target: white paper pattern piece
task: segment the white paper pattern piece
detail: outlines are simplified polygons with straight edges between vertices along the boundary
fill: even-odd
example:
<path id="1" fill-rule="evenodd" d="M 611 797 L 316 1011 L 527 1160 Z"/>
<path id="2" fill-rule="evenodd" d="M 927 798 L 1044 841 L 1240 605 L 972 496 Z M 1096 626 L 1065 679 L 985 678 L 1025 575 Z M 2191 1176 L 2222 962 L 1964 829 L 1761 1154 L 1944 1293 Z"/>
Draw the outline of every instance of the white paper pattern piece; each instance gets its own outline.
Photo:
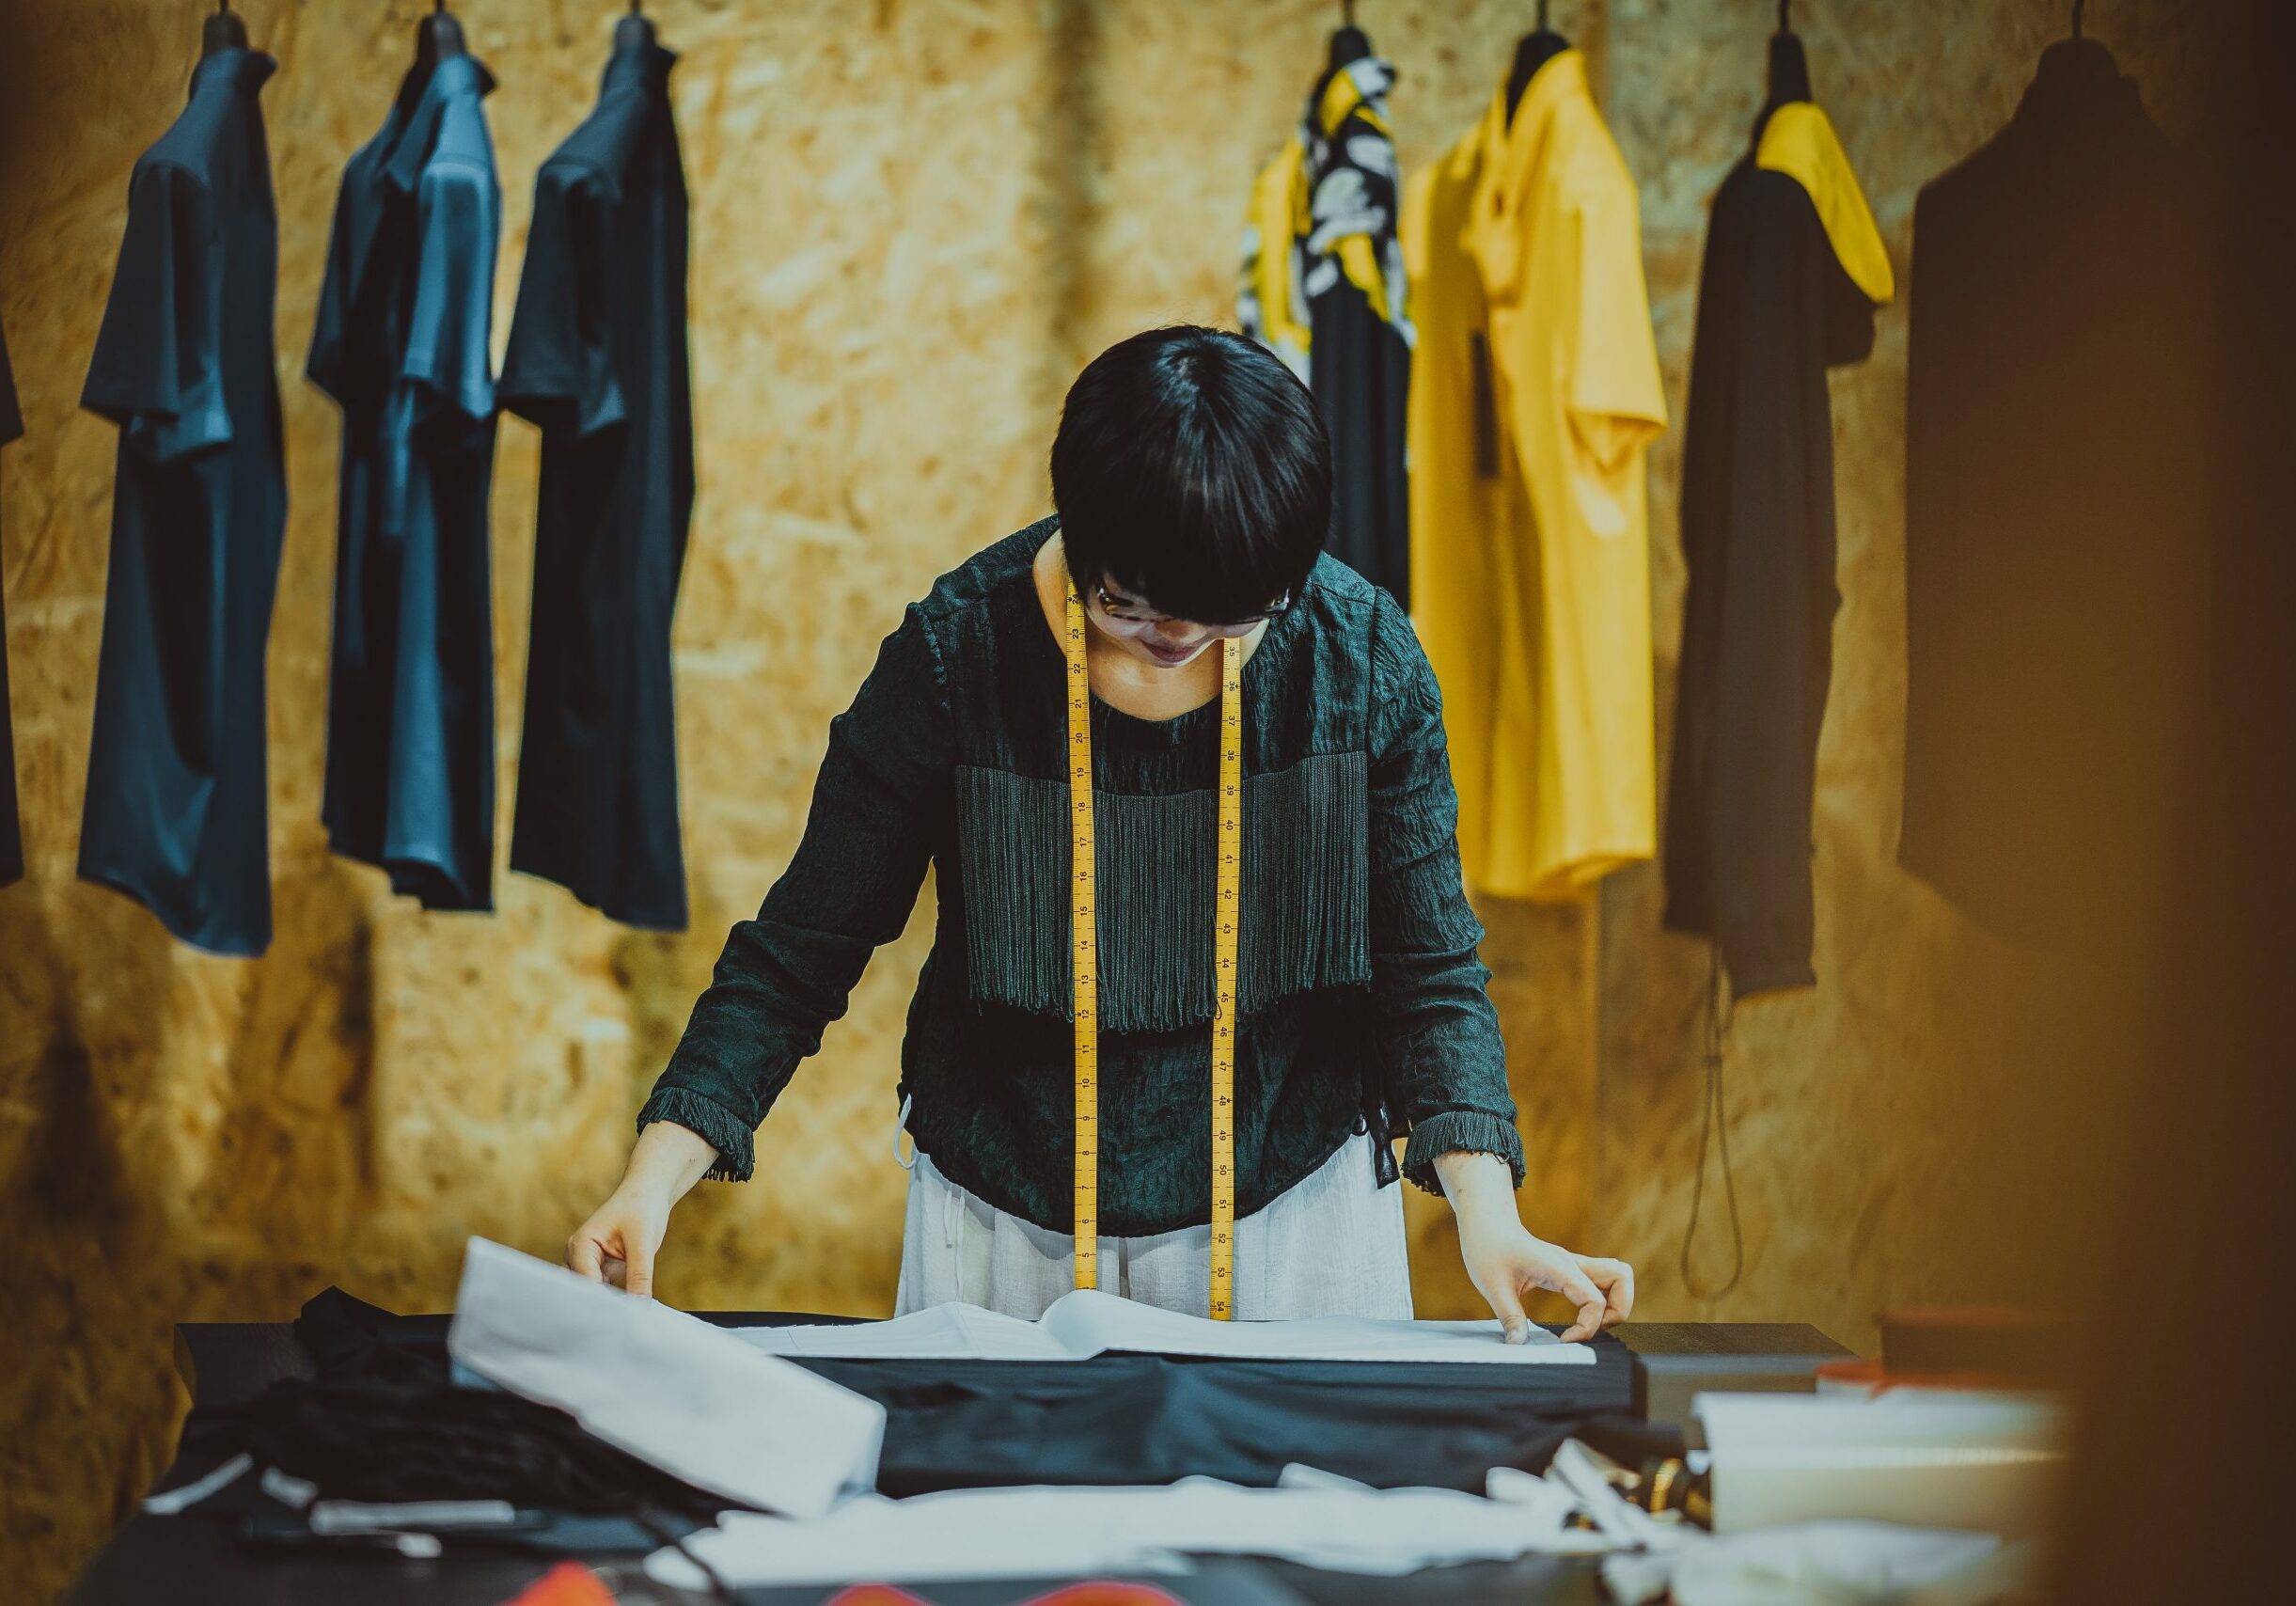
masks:
<path id="1" fill-rule="evenodd" d="M 1563 1525 L 1574 1502 L 1550 1485 L 1540 1498 L 1488 1499 L 1448 1489 L 1249 1488 L 1202 1477 L 1164 1487 L 987 1488 L 929 1494 L 895 1501 L 873 1495 L 853 1500 L 821 1519 L 794 1520 L 737 1512 L 685 1543 L 733 1587 L 1184 1572 L 1188 1554 L 1279 1557 L 1331 1570 L 1387 1576 L 1474 1560 L 1503 1560 L 1533 1552 L 1591 1553 L 1610 1548 L 1600 1535 Z M 699 1588 L 706 1582 L 699 1567 L 672 1549 L 649 1558 L 647 1573 L 662 1583 Z"/>
<path id="2" fill-rule="evenodd" d="M 1595 1364 L 1595 1353 L 1587 1345 L 1567 1345 L 1535 1325 L 1529 1343 L 1504 1344 L 1498 1321 L 1403 1321 L 1337 1316 L 1259 1322 L 1222 1322 L 1146 1305 L 1096 1290 L 1077 1290 L 1061 1297 L 1033 1323 L 966 1304 L 941 1305 L 883 1322 L 735 1330 L 741 1338 L 768 1354 L 819 1358 L 1076 1361 L 1112 1351 L 1270 1360 L 1435 1362 L 1511 1364 Z"/>
<path id="3" fill-rule="evenodd" d="M 511 1392 L 566 1409 L 594 1435 L 696 1486 L 747 1504 L 798 1516 L 819 1516 L 847 1491 L 873 1488 L 886 1423 L 883 1406 L 763 1352 L 728 1332 L 652 1299 L 637 1298 L 476 1236 L 469 1241 L 448 1348 L 457 1362 Z"/>

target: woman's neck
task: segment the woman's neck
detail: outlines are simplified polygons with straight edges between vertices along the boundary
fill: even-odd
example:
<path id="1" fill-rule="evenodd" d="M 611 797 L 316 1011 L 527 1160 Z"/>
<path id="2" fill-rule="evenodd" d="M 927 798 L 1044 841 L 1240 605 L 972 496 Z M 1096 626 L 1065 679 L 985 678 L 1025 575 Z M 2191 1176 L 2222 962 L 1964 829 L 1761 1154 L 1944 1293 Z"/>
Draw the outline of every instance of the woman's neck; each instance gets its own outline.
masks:
<path id="1" fill-rule="evenodd" d="M 1170 669 L 1144 662 L 1101 631 L 1086 610 L 1088 672 L 1093 692 L 1110 706 L 1138 718 L 1159 721 L 1177 717 L 1216 700 L 1219 694 L 1221 644 L 1217 638 L 1187 663 Z M 1067 574 L 1063 543 L 1057 532 L 1037 550 L 1031 570 L 1045 621 L 1058 644 L 1065 640 Z M 1265 636 L 1267 622 L 1262 622 L 1241 641 L 1247 662 Z"/>

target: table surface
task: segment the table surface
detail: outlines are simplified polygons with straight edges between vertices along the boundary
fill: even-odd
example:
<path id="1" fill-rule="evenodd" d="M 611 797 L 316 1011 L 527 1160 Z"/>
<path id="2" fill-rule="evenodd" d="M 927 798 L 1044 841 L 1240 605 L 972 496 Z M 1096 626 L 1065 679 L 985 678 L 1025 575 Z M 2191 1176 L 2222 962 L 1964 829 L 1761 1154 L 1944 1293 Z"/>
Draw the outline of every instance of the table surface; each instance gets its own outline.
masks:
<path id="1" fill-rule="evenodd" d="M 458 1551 L 428 1563 L 378 1554 L 251 1554 L 226 1524 L 191 1515 L 165 1518 L 138 1513 L 114 1535 L 69 1598 L 74 1606 L 111 1606 L 164 1600 L 181 1606 L 373 1606 L 414 1599 L 441 1606 L 494 1606 L 511 1598 L 549 1567 L 546 1558 Z M 1682 1422 L 1691 1394 L 1703 1388 L 1807 1388 L 1815 1366 L 1849 1353 L 1815 1329 L 1801 1324 L 1633 1323 L 1617 1330 L 1635 1361 L 1636 1401 L 1654 1420 Z M 1439 1569 L 1405 1580 L 1363 1580 L 1285 1566 L 1226 1564 L 1243 1599 L 1297 1600 L 1309 1606 L 1354 1606 L 1357 1601 L 1435 1606 L 1504 1598 L 1530 1606 L 1576 1606 L 1598 1599 L 1591 1567 L 1582 1561 L 1531 1557 L 1517 1563 Z M 278 1379 L 309 1375 L 311 1363 L 286 1323 L 201 1323 L 177 1328 L 176 1361 L 197 1405 L 212 1408 L 252 1396 Z M 606 1572 L 625 1600 L 700 1601 L 645 1583 L 633 1562 Z M 818 1601 L 826 1592 L 745 1592 L 745 1599 L 766 1603 Z M 800 1319 L 782 1313 L 704 1313 L 713 1320 L 735 1324 Z M 182 1481 L 173 1470 L 162 1484 Z"/>

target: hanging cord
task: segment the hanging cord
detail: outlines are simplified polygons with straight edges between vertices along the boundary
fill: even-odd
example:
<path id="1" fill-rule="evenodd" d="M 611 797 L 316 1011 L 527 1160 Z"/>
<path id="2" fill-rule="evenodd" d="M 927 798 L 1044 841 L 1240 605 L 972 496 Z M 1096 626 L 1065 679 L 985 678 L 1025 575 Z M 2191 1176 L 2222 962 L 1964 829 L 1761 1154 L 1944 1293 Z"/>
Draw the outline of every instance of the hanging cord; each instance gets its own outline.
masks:
<path id="1" fill-rule="evenodd" d="M 1790 34 L 1792 30 L 1790 17 L 1790 0 L 1779 0 L 1777 11 L 1777 32 L 1781 34 Z"/>
<path id="2" fill-rule="evenodd" d="M 1742 1272 L 1744 1245 L 1728 1142 L 1728 1124 L 1723 1081 L 1724 1051 L 1733 1011 L 1725 1000 L 1725 985 L 1718 945 L 1712 950 L 1706 1015 L 1705 1079 L 1700 1137 L 1691 1212 L 1682 1243 L 1679 1264 L 1684 1284 L 1696 1299 L 1716 1299 L 1727 1295 L 1738 1285 Z M 1701 1287 L 1691 1269 L 1691 1252 L 1700 1222 L 1708 1146 L 1717 1134 L 1731 1237 L 1731 1268 L 1727 1279 L 1717 1286 Z"/>
<path id="3" fill-rule="evenodd" d="M 2084 20 L 2085 8 L 2085 0 L 2073 0 L 2071 21 L 2071 38 L 2077 41 L 2084 37 Z"/>

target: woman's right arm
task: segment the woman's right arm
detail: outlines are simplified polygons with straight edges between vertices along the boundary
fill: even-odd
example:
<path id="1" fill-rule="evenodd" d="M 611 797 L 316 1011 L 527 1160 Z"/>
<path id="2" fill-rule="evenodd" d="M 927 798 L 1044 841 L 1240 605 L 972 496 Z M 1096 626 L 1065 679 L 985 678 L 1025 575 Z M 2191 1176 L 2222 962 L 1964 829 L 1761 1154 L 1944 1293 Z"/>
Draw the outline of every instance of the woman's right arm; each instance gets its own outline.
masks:
<path id="1" fill-rule="evenodd" d="M 754 1170 L 754 1131 L 801 1060 L 817 1050 L 825 1025 L 840 1016 L 872 953 L 903 931 L 920 890 L 953 761 L 951 721 L 939 665 L 919 612 L 913 606 L 846 712 L 833 719 L 803 839 L 755 919 L 735 924 L 680 1043 L 638 1117 L 640 1134 L 621 1185 L 567 1243 L 566 1263 L 584 1274 L 647 1291 L 670 1207 L 704 1176 L 746 1181 Z"/>

